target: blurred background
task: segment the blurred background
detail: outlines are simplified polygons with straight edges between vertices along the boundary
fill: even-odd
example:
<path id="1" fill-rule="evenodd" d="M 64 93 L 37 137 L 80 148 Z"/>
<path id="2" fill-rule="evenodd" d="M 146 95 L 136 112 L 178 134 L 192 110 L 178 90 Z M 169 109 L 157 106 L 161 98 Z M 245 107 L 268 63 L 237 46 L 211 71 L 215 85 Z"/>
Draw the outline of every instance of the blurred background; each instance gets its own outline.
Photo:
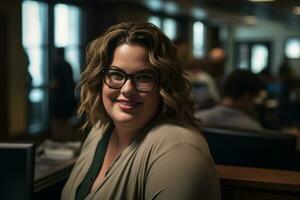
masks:
<path id="1" fill-rule="evenodd" d="M 69 77 L 71 82 L 78 83 L 85 61 L 85 49 L 88 43 L 97 37 L 113 24 L 126 21 L 147 21 L 156 25 L 173 41 L 180 39 L 185 41 L 187 45 L 185 59 L 187 60 L 206 57 L 212 48 L 217 47 L 225 51 L 226 59 L 224 66 L 224 77 L 236 69 L 246 69 L 266 79 L 266 92 L 263 96 L 263 100 L 258 101 L 259 107 L 263 106 L 263 114 L 259 115 L 260 122 L 266 129 L 283 130 L 292 120 L 296 128 L 298 124 L 299 116 L 297 109 L 300 99 L 299 81 L 300 75 L 300 2 L 296 0 L 270 0 L 266 1 L 236 0 L 70 0 L 5 0 L 0 2 L 0 97 L 0 135 L 1 139 L 18 138 L 42 138 L 51 137 L 59 139 L 77 139 L 74 135 L 80 123 L 74 112 L 78 101 L 78 93 L 74 94 L 74 106 L 70 108 L 73 113 L 63 114 L 63 120 L 56 120 L 54 111 L 57 82 L 57 75 L 55 55 L 56 49 L 62 47 L 64 51 L 64 62 L 71 66 Z M 283 109 L 283 114 L 279 115 L 280 94 L 280 68 L 284 61 L 288 64 L 288 77 L 294 81 L 289 86 L 289 93 L 285 97 L 288 101 L 287 107 Z M 65 136 L 58 132 L 62 131 Z M 68 83 L 59 83 L 63 85 Z"/>

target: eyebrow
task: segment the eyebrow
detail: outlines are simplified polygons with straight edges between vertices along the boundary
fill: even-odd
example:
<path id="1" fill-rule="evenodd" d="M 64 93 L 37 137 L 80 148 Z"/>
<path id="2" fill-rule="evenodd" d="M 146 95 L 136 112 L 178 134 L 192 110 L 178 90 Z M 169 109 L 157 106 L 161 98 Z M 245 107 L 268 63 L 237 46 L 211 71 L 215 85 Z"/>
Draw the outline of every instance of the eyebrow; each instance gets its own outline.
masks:
<path id="1" fill-rule="evenodd" d="M 136 71 L 132 73 L 130 73 L 131 74 L 135 74 L 143 72 L 147 72 L 151 73 L 156 74 L 156 71 L 153 69 L 141 69 L 143 70 Z M 113 65 L 112 64 L 109 68 L 122 71 L 123 72 L 127 74 L 129 74 L 129 73 L 125 72 L 124 70 L 117 66 Z"/>

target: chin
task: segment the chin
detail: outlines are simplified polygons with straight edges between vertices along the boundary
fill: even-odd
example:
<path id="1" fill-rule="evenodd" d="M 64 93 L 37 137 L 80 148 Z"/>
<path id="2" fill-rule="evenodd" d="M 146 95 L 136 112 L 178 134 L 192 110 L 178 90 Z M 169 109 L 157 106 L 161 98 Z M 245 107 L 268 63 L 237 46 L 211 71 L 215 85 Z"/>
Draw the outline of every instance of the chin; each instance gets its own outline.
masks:
<path id="1" fill-rule="evenodd" d="M 113 122 L 114 121 L 116 123 L 126 123 L 135 121 L 138 117 L 134 115 L 126 113 L 118 113 L 114 118 Z"/>

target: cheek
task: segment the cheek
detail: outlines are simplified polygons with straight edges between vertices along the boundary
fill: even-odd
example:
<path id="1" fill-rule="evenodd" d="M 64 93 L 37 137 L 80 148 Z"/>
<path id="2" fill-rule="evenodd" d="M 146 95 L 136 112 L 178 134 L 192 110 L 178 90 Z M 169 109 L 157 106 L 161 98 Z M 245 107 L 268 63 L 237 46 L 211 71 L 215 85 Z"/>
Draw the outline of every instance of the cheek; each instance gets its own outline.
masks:
<path id="1" fill-rule="evenodd" d="M 110 88 L 104 84 L 102 87 L 102 98 L 110 98 L 116 95 L 117 91 L 118 90 L 114 90 Z"/>
<path id="2" fill-rule="evenodd" d="M 112 105 L 109 104 L 111 104 L 111 100 L 113 97 L 113 93 L 111 89 L 104 85 L 102 88 L 102 101 L 106 110 L 107 110 L 108 107 Z"/>
<path id="3" fill-rule="evenodd" d="M 160 103 L 161 99 L 160 95 L 158 91 L 155 91 L 157 92 L 150 94 L 149 96 L 143 97 L 146 99 L 147 109 L 149 110 L 153 110 L 153 112 L 156 112 L 156 110 Z"/>
<path id="4" fill-rule="evenodd" d="M 107 90 L 104 85 L 103 87 L 102 85 L 102 101 L 104 102 L 107 97 Z"/>

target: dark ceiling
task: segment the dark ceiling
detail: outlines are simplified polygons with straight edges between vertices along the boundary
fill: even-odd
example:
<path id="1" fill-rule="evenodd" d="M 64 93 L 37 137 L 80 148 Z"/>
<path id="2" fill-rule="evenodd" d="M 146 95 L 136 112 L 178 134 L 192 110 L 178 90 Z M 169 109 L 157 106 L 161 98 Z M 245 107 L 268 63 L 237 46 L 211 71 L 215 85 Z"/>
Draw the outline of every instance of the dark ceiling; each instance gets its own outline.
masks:
<path id="1" fill-rule="evenodd" d="M 226 13 L 236 14 L 242 16 L 255 16 L 261 18 L 272 20 L 279 21 L 287 25 L 296 27 L 300 27 L 300 16 L 293 13 L 293 8 L 300 5 L 300 0 L 278 0 L 271 2 L 251 2 L 247 0 L 189 0 L 192 2 L 200 6 L 204 6 L 208 8 L 219 10 Z M 181 0 L 182 3 L 185 0 Z"/>
<path id="2" fill-rule="evenodd" d="M 276 0 L 272 2 L 251 2 L 248 0 L 93 0 L 96 1 L 123 2 L 127 2 L 143 4 L 151 10 L 161 12 L 159 11 L 165 12 L 171 15 L 183 14 L 184 15 L 192 15 L 197 18 L 201 20 L 205 20 L 209 21 L 213 23 L 236 24 L 246 24 L 244 18 L 244 17 L 249 16 L 256 17 L 257 20 L 262 19 L 271 20 L 279 22 L 293 28 L 300 29 L 300 15 L 295 15 L 293 12 L 293 8 L 296 6 L 300 6 L 300 0 Z M 196 13 L 194 12 L 195 8 L 198 9 Z"/>

